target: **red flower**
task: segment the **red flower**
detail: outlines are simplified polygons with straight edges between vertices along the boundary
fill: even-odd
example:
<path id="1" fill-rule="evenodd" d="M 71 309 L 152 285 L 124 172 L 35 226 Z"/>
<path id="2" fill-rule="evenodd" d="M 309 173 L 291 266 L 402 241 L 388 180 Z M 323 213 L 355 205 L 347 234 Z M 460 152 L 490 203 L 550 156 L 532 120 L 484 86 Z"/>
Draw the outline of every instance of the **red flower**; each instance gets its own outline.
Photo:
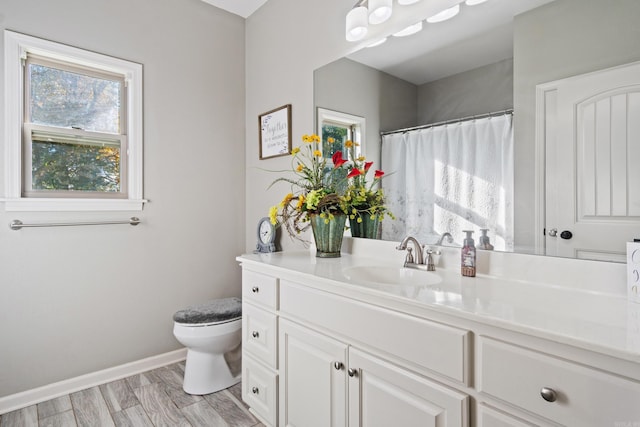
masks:
<path id="1" fill-rule="evenodd" d="M 378 179 L 382 177 L 384 174 L 384 172 L 380 170 L 376 170 L 375 172 L 374 179 Z"/>
<path id="2" fill-rule="evenodd" d="M 334 164 L 334 168 L 337 168 L 341 166 L 348 161 L 342 158 L 342 153 L 341 151 L 337 151 L 332 157 L 332 160 Z"/>
<path id="3" fill-rule="evenodd" d="M 353 168 L 349 173 L 347 176 L 347 178 L 350 178 L 361 175 L 362 173 L 359 169 L 355 168 Z"/>
<path id="4" fill-rule="evenodd" d="M 364 169 L 365 172 L 367 172 L 370 168 L 372 166 L 373 162 L 365 162 Z"/>

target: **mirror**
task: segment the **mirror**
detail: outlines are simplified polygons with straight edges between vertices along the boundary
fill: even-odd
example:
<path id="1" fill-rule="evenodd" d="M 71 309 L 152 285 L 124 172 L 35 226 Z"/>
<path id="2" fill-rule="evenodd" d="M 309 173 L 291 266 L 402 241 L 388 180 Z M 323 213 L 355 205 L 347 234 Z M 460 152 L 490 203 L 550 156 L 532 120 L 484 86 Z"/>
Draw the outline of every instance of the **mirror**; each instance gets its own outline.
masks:
<path id="1" fill-rule="evenodd" d="M 636 0 L 533 0 L 490 0 L 475 6 L 461 5 L 461 13 L 449 21 L 426 25 L 422 32 L 408 37 L 391 37 L 380 46 L 362 49 L 316 70 L 314 74 L 315 106 L 365 117 L 368 137 L 363 144 L 366 157 L 380 165 L 380 133 L 514 108 L 514 251 L 521 253 L 551 254 L 550 246 L 562 244 L 561 239 L 550 240 L 550 236 L 538 236 L 537 230 L 542 230 L 540 218 L 538 189 L 545 169 L 544 161 L 537 161 L 536 140 L 536 86 L 542 84 L 640 60 L 640 31 L 637 24 L 640 20 L 640 3 Z M 558 236 L 563 229 L 563 224 L 557 224 Z"/>

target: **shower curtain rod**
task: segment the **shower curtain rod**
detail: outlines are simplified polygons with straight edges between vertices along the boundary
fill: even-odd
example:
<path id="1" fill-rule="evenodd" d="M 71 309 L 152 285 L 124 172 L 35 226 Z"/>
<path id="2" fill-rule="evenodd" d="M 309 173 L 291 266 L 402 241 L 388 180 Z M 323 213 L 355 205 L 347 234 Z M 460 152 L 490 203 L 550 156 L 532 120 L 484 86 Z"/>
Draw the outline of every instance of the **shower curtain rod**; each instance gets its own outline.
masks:
<path id="1" fill-rule="evenodd" d="M 405 128 L 397 130 L 381 132 L 380 133 L 381 136 L 398 133 L 402 133 L 415 130 L 425 129 L 437 126 L 455 123 L 458 123 L 466 121 L 485 118 L 509 114 L 513 114 L 514 109 L 507 109 L 503 110 L 494 112 L 471 116 L 469 116 L 462 118 L 443 121 L 413 127 Z"/>

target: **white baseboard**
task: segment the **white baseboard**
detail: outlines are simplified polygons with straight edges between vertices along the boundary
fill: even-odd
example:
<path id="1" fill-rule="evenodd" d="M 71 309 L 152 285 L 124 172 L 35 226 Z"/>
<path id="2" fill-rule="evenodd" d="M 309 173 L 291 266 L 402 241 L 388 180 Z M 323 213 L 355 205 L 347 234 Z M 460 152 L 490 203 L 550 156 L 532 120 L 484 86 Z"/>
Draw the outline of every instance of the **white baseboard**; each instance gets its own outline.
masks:
<path id="1" fill-rule="evenodd" d="M 93 387 L 174 363 L 185 360 L 187 349 L 181 349 L 102 370 L 83 375 L 11 395 L 0 397 L 0 414 L 2 414 L 52 399 L 81 390 Z"/>

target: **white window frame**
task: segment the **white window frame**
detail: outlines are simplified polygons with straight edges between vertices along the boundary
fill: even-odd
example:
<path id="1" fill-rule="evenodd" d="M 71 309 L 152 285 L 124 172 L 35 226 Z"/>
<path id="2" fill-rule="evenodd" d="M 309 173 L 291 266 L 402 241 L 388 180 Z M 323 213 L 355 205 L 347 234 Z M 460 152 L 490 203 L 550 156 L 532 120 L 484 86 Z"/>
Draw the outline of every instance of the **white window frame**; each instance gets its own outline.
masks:
<path id="1" fill-rule="evenodd" d="M 366 121 L 364 117 L 362 117 L 318 107 L 317 110 L 317 119 L 316 121 L 317 133 L 323 140 L 322 127 L 324 123 L 343 125 L 343 126 L 352 128 L 353 138 L 351 139 L 359 144 L 355 148 L 355 153 L 356 157 L 360 156 L 363 151 L 364 153 Z"/>
<path id="2" fill-rule="evenodd" d="M 5 30 L 4 37 L 5 83 L 5 129 L 4 142 L 5 164 L 5 194 L 3 200 L 6 211 L 141 211 L 145 202 L 142 196 L 143 136 L 142 123 L 142 65 L 73 47 Z M 78 197 L 60 198 L 22 197 L 23 175 L 23 154 L 22 133 L 24 121 L 24 78 L 23 65 L 28 53 L 39 56 L 123 75 L 125 79 L 126 101 L 126 116 L 124 133 L 127 138 L 127 152 L 121 155 L 127 157 L 125 164 L 127 177 L 126 190 L 127 198 L 116 199 L 112 198 Z"/>

